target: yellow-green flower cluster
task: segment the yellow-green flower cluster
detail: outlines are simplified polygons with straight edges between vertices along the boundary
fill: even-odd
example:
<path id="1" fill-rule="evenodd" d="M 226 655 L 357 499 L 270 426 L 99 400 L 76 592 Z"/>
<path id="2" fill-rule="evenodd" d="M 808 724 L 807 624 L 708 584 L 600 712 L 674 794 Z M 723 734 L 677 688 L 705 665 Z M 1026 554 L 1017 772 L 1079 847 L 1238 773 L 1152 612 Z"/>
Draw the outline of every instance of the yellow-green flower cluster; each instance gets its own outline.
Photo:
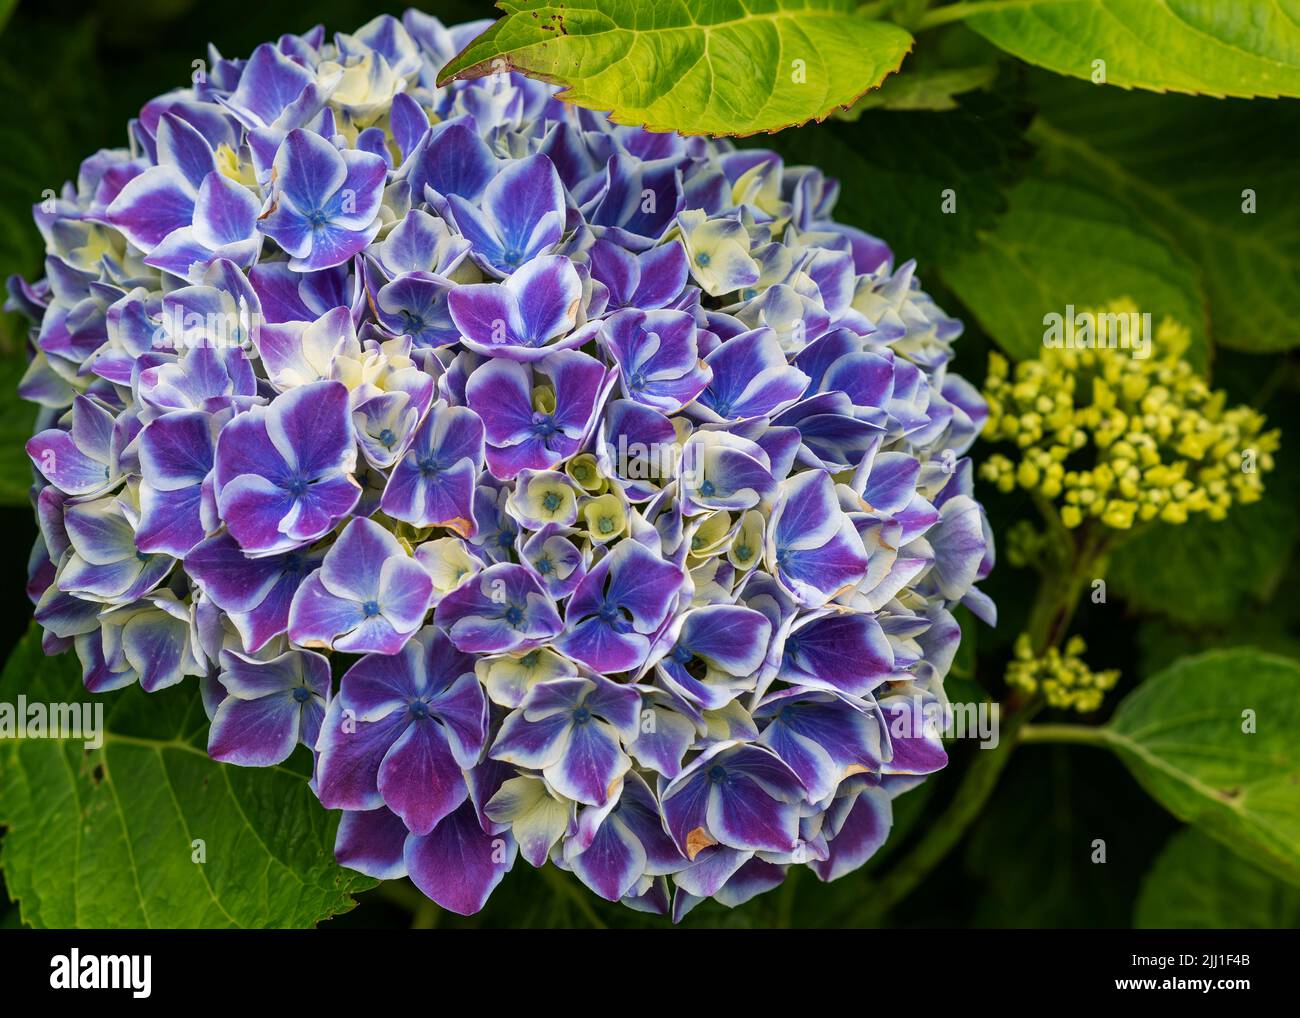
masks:
<path id="1" fill-rule="evenodd" d="M 1183 524 L 1194 512 L 1222 520 L 1232 505 L 1258 501 L 1263 491 L 1262 474 L 1272 469 L 1280 432 L 1264 430 L 1264 416 L 1247 405 L 1228 407 L 1225 392 L 1214 390 L 1183 356 L 1188 340 L 1188 330 L 1168 318 L 1159 324 L 1147 358 L 1133 357 L 1129 350 L 1101 348 L 1045 348 L 1042 356 L 1010 366 L 1003 356 L 992 354 L 985 391 L 990 411 L 983 433 L 986 440 L 1012 442 L 1019 448 L 1018 459 L 998 453 L 983 463 L 979 474 L 1007 493 L 1019 487 L 1060 503 L 1060 517 L 1067 527 L 1077 527 L 1090 516 L 1117 530 L 1152 520 Z M 1097 315 L 1134 313 L 1132 302 L 1117 301 Z"/>
<path id="2" fill-rule="evenodd" d="M 1017 639 L 1012 660 L 1007 667 L 1006 681 L 1009 686 L 1031 694 L 1041 692 L 1050 707 L 1088 713 L 1096 710 L 1101 706 L 1105 693 L 1115 686 L 1120 676 L 1119 670 L 1092 671 L 1082 658 L 1087 646 L 1081 637 L 1073 636 L 1067 642 L 1063 652 L 1052 646 L 1043 656 L 1035 656 L 1029 636 L 1022 633 Z"/>

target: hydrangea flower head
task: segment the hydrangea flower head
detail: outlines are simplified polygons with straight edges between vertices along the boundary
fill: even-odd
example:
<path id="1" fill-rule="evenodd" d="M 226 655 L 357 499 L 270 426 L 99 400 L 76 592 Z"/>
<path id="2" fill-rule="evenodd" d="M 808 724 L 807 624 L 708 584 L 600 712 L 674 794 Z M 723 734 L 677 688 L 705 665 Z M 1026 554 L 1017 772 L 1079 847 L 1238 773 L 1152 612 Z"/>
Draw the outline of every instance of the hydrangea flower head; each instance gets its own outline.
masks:
<path id="1" fill-rule="evenodd" d="M 72 649 L 95 692 L 139 682 L 148 692 L 201 676 L 211 699 L 210 754 L 233 766 L 268 766 L 310 752 L 321 804 L 340 811 L 338 861 L 381 879 L 405 877 L 446 909 L 475 912 L 516 862 L 566 868 L 600 897 L 680 919 L 706 897 L 734 907 L 806 865 L 825 881 L 860 867 L 888 836 L 892 799 L 947 762 L 941 742 L 897 721 L 937 700 L 960 633 L 951 612 L 961 602 L 992 623 L 994 607 L 975 585 L 992 569 L 992 547 L 965 454 L 987 416 L 983 399 L 948 368 L 960 324 L 942 313 L 883 242 L 830 217 L 837 184 L 762 150 L 640 131 L 556 100 L 553 87 L 512 74 L 436 88 L 436 72 L 484 26 L 450 28 L 414 10 L 329 38 L 322 29 L 259 46 L 247 61 L 219 59 L 209 80 L 153 99 L 130 126 L 128 147 L 92 156 L 41 222 L 48 278 L 10 283 L 11 304 L 31 317 L 31 361 L 21 391 L 43 409 L 30 443 L 40 533 L 29 583 L 49 653 Z"/>

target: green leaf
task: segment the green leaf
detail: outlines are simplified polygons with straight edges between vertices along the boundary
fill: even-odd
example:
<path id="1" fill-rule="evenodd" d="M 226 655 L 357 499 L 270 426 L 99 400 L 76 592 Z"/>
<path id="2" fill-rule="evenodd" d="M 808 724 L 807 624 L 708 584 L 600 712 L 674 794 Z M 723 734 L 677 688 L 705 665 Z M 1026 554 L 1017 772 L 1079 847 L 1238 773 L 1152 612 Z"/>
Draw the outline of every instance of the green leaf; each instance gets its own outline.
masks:
<path id="1" fill-rule="evenodd" d="M 1229 3 L 1180 0 L 993 0 L 987 3 L 963 3 L 935 10 L 920 22 L 922 27 L 958 18 L 994 44 L 1024 60 L 1062 74 L 1129 88 L 1242 97 L 1300 96 L 1300 4 L 1295 0 L 1233 0 Z"/>
<path id="2" fill-rule="evenodd" d="M 1267 493 L 1261 502 L 1233 508 L 1224 521 L 1213 521 L 1198 515 L 1181 526 L 1155 526 L 1119 548 L 1109 558 L 1108 578 L 1114 592 L 1132 608 L 1187 623 L 1213 623 L 1225 621 L 1272 598 L 1287 567 L 1300 527 L 1295 510 L 1297 491 L 1282 468 L 1266 476 Z"/>
<path id="3" fill-rule="evenodd" d="M 977 245 L 977 231 L 992 227 L 1007 207 L 1006 194 L 1020 174 L 1030 150 L 1021 137 L 1027 113 L 991 94 L 964 96 L 957 109 L 949 112 L 869 110 L 853 123 L 834 120 L 782 133 L 769 143 L 790 162 L 815 165 L 841 182 L 842 188 L 835 210 L 836 218 L 886 239 L 901 261 L 916 257 L 923 281 L 936 271 L 936 266 Z M 944 213 L 945 190 L 956 192 L 958 214 Z"/>
<path id="4" fill-rule="evenodd" d="M 1132 783 L 1121 764 L 1107 757 L 1086 758 L 1059 746 L 1017 753 L 964 843 L 962 881 L 956 893 L 972 898 L 975 911 L 965 925 L 981 928 L 1118 927 L 1130 922 L 1133 901 L 1149 859 L 1161 843 L 1168 818 L 1151 809 L 1150 800 Z M 1094 862 L 1097 840 L 1105 843 L 1106 863 Z"/>
<path id="5" fill-rule="evenodd" d="M 0 853 L 9 895 L 20 902 L 23 921 L 33 926 L 67 928 L 305 927 L 353 907 L 350 893 L 373 885 L 373 881 L 336 865 L 331 853 L 337 818 L 321 808 L 307 786 L 305 766 L 243 769 L 216 763 L 205 754 L 207 720 L 194 682 L 150 695 L 136 687 L 97 698 L 85 693 L 73 654 L 46 659 L 34 626 L 8 661 L 0 678 L 0 703 L 17 704 L 20 694 L 31 704 L 103 704 L 105 733 L 102 748 L 87 751 L 81 738 L 0 740 L 0 822 L 8 827 Z M 195 862 L 196 841 L 202 841 L 206 862 Z"/>
<path id="6" fill-rule="evenodd" d="M 1300 926 L 1300 890 L 1279 881 L 1193 828 L 1187 828 L 1172 837 L 1144 881 L 1136 906 L 1134 925 L 1140 928 L 1215 929 L 1288 929 Z"/>
<path id="7" fill-rule="evenodd" d="M 898 25 L 857 15 L 854 0 L 664 0 L 650 5 L 640 0 L 501 0 L 497 6 L 507 13 L 449 63 L 439 75 L 438 84 L 510 69 L 566 87 L 561 97 L 585 107 L 610 112 L 615 123 L 644 126 L 651 130 L 722 136 L 771 132 L 827 116 L 838 107 L 847 107 L 897 69 L 912 46 L 912 37 Z"/>
<path id="8" fill-rule="evenodd" d="M 1202 368 L 1208 359 L 1205 301 L 1196 267 L 1153 227 L 1135 218 L 1127 207 L 1107 195 L 1077 186 L 1030 176 L 1009 194 L 1010 211 L 980 236 L 983 244 L 944 269 L 943 278 L 985 329 L 1014 358 L 1034 358 L 1043 347 L 1045 314 L 1065 315 L 1068 304 L 1080 310 L 1131 297 L 1140 312 L 1151 312 L 1153 332 L 1166 315 L 1186 324 L 1192 335 L 1187 357 Z M 957 191 L 957 216 L 962 215 L 963 192 Z"/>
<path id="9" fill-rule="evenodd" d="M 1180 820 L 1190 823 L 1269 872 L 1291 882 L 1300 884 L 1300 745 L 1294 735 L 1300 725 L 1300 663 L 1248 649 L 1213 652 L 1183 660 L 1140 685 L 1121 702 L 1108 726 L 1096 731 L 1096 737 L 1115 750 L 1146 790 Z"/>
<path id="10" fill-rule="evenodd" d="M 878 89 L 865 95 L 859 102 L 838 116 L 846 120 L 857 120 L 864 111 L 872 108 L 945 111 L 957 108 L 956 96 L 988 87 L 996 77 L 998 68 L 992 64 L 972 67 L 918 71 L 891 77 Z"/>
<path id="11" fill-rule="evenodd" d="M 1300 137 L 1300 104 L 1252 102 L 1120 92 L 1041 74 L 1031 92 L 1041 111 L 1030 132 L 1051 172 L 1101 185 L 1143 219 L 1163 228 L 1203 271 L 1214 344 L 1249 351 L 1267 352 L 1300 346 L 1300 203 L 1294 198 L 1295 152 L 1278 139 Z"/>
<path id="12" fill-rule="evenodd" d="M 31 461 L 25 451 L 25 444 L 33 434 L 37 410 L 35 406 L 18 398 L 16 391 L 26 367 L 22 337 L 26 321 L 15 313 L 6 313 L 0 320 L 0 505 L 28 505 L 28 493 L 33 477 Z"/>
<path id="13" fill-rule="evenodd" d="M 94 57 L 94 25 L 87 21 L 68 26 L 66 30 L 41 32 L 19 18 L 0 33 L 0 107 L 25 110 L 24 117 L 0 120 L 0 149 L 7 154 L 0 168 L 0 280 L 16 272 L 32 280 L 40 275 L 45 244 L 33 221 L 32 207 L 48 194 L 57 193 L 65 179 L 75 175 L 79 161 L 108 139 L 102 137 L 104 96 L 113 90 L 103 88 Z M 26 319 L 15 313 L 0 313 L 0 505 L 26 505 L 33 472 L 23 447 L 32 434 L 37 408 L 17 398 L 16 389 L 26 367 Z M 124 139 L 124 120 L 116 125 L 114 144 Z M 8 12 L 0 1 L 0 21 Z"/>

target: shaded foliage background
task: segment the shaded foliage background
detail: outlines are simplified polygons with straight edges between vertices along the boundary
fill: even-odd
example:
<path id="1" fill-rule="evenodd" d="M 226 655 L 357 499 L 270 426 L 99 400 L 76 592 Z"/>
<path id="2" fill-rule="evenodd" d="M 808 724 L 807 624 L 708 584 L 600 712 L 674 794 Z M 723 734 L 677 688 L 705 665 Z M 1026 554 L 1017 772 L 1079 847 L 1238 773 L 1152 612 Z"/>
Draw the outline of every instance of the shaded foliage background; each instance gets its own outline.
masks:
<path id="1" fill-rule="evenodd" d="M 958 346 L 957 370 L 978 384 L 995 337 L 1015 354 L 1041 329 L 1041 307 L 1133 296 L 1146 308 L 1189 317 L 1200 360 L 1234 399 L 1260 407 L 1283 432 L 1282 451 L 1264 503 L 1236 511 L 1226 524 L 1192 524 L 1144 537 L 1113 562 L 1110 599 L 1080 607 L 1076 622 L 1094 667 L 1121 668 L 1125 677 L 1107 704 L 1179 656 L 1206 648 L 1247 644 L 1300 657 L 1300 563 L 1296 555 L 1300 417 L 1295 346 L 1300 340 L 1300 200 L 1296 196 L 1300 101 L 1251 102 L 1132 93 L 1054 77 L 1003 58 L 960 26 L 924 37 L 907 66 L 987 68 L 988 88 L 956 98 L 946 111 L 895 109 L 869 103 L 855 116 L 747 142 L 777 147 L 789 161 L 818 164 L 844 184 L 837 216 L 885 237 L 901 259 L 917 257 L 927 290 L 969 326 Z M 209 40 L 228 56 L 246 56 L 259 43 L 322 21 L 330 31 L 354 29 L 381 11 L 373 2 L 334 0 L 209 4 L 191 0 L 0 2 L 0 104 L 0 274 L 39 275 L 43 248 L 29 211 L 46 188 L 57 189 L 95 149 L 125 144 L 127 122 L 147 99 L 187 79 Z M 1118 926 L 1198 920 L 1171 914 L 1143 881 L 1162 853 L 1201 860 L 1222 848 L 1195 844 L 1113 757 L 1093 749 L 1034 745 L 1018 750 L 989 806 L 947 860 L 887 917 L 899 926 Z M 975 746 L 953 743 L 950 769 L 896 802 L 896 832 L 866 869 L 827 886 L 799 867 L 780 889 L 732 912 L 709 901 L 691 914 L 686 926 L 842 926 L 862 920 L 883 876 L 948 800 Z M 567 873 L 518 864 L 480 915 L 466 919 L 440 912 L 404 882 L 370 891 L 333 924 L 483 926 L 664 925 L 596 898 Z M 0 339 L 0 551 L 5 558 L 0 654 L 7 657 L 31 618 L 21 584 L 35 528 L 26 499 L 31 470 L 21 449 L 35 414 L 13 394 L 24 365 L 22 322 L 7 313 Z M 984 586 L 1001 607 L 997 630 L 970 624 L 949 686 L 954 700 L 1003 695 L 1001 674 L 1034 592 L 1034 574 L 1003 564 Z M 1294 924 L 1297 895 L 1252 870 L 1240 893 L 1270 902 L 1269 922 Z M 979 488 L 999 538 L 1013 521 L 1032 515 L 1026 499 Z M 420 5 L 449 23 L 494 15 L 487 2 L 439 2 Z M 1259 231 L 1243 237 L 1232 220 L 1244 187 L 1260 191 Z M 0 886 L 0 927 L 18 925 L 17 911 Z M 942 189 L 957 193 L 957 214 L 941 213 Z M 1108 844 L 1105 866 L 1090 862 L 1093 840 Z M 1045 247 L 1035 232 L 1050 220 L 1057 244 Z M 1223 920 L 1248 925 L 1262 914 L 1237 912 Z"/>

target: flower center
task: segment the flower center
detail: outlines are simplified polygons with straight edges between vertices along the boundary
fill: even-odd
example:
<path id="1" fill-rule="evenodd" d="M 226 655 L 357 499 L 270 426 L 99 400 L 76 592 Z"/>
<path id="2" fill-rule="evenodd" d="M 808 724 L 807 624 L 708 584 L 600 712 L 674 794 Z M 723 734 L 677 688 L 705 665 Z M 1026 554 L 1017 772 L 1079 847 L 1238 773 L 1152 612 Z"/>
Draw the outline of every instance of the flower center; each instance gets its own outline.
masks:
<path id="1" fill-rule="evenodd" d="M 575 724 L 585 724 L 589 722 L 591 718 L 591 713 L 586 707 L 578 707 L 572 713 L 572 718 Z"/>
<path id="2" fill-rule="evenodd" d="M 293 699 L 300 704 L 308 701 L 311 696 L 311 691 L 306 687 L 298 686 L 293 691 Z"/>
<path id="3" fill-rule="evenodd" d="M 380 606 L 375 600 L 369 600 L 364 603 L 362 607 L 363 614 L 366 618 L 370 618 L 376 616 L 380 613 Z"/>

